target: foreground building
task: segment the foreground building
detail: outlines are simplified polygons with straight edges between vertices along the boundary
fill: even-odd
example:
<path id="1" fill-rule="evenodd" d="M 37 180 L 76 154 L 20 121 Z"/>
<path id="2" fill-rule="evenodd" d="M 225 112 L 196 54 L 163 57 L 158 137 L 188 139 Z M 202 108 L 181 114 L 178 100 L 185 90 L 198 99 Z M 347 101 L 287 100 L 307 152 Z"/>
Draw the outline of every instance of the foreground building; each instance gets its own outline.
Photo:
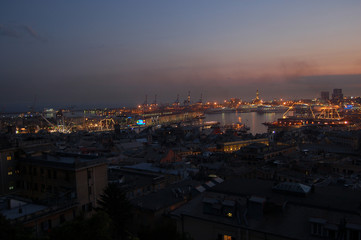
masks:
<path id="1" fill-rule="evenodd" d="M 76 202 L 82 211 L 91 211 L 93 207 L 97 207 L 97 200 L 107 185 L 107 165 L 105 161 L 95 156 L 89 155 L 67 154 L 57 153 L 59 154 L 44 154 L 38 157 L 23 158 L 19 160 L 20 171 L 22 178 L 20 185 L 23 189 L 22 195 L 28 198 L 41 201 L 50 204 L 56 202 L 65 202 L 69 203 Z"/>
<path id="2" fill-rule="evenodd" d="M 260 180 L 247 180 L 235 179 L 226 181 L 216 186 L 173 212 L 172 216 L 177 220 L 179 231 L 189 233 L 195 240 L 200 239 L 204 240 L 209 239 L 236 240 L 269 239 L 361 239 L 361 214 L 360 206 L 361 192 L 336 186 L 315 189 L 299 183 L 281 183 L 276 185 L 272 182 Z"/>
<path id="3" fill-rule="evenodd" d="M 80 214 L 91 215 L 94 208 L 97 207 L 97 201 L 107 185 L 107 165 L 105 160 L 94 155 L 87 155 L 56 153 L 44 154 L 37 156 L 23 156 L 16 159 L 17 179 L 17 189 L 16 194 L 9 195 L 5 195 L 0 198 L 0 212 L 13 223 L 20 223 L 32 229 L 38 235 L 74 218 Z"/>

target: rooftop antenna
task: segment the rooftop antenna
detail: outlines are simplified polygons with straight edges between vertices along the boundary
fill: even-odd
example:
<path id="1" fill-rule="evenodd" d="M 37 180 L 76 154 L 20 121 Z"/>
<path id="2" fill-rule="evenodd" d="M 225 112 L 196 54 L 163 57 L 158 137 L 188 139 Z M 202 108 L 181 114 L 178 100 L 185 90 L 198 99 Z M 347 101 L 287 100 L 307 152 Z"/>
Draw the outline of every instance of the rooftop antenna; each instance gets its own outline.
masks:
<path id="1" fill-rule="evenodd" d="M 148 104 L 147 100 L 148 96 L 146 94 L 145 96 L 145 100 L 144 105 L 147 105 Z"/>
<path id="2" fill-rule="evenodd" d="M 36 102 L 37 98 L 37 95 L 34 95 L 34 100 L 32 106 L 30 108 L 30 112 L 32 115 L 35 111 Z"/>

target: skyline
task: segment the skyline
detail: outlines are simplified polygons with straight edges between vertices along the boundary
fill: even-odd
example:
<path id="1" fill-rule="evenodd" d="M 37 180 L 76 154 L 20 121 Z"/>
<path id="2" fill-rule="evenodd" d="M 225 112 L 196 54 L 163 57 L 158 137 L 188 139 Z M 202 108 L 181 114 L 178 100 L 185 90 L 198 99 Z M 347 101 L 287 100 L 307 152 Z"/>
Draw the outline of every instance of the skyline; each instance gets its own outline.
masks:
<path id="1" fill-rule="evenodd" d="M 230 2 L 210 1 L 190 1 L 174 2 L 158 1 L 109 1 L 105 3 L 98 1 L 80 1 L 70 4 L 60 2 L 52 3 L 45 1 L 1 1 L 0 6 L 0 76 L 2 86 L 0 92 L 0 108 L 6 111 L 27 110 L 36 97 L 38 106 L 133 106 L 143 103 L 146 93 L 149 101 L 157 94 L 159 102 L 173 102 L 179 93 L 183 100 L 190 89 L 193 99 L 199 99 L 201 92 L 205 98 L 219 100 L 232 97 L 240 97 L 245 100 L 253 99 L 257 88 L 264 99 L 314 97 L 324 90 L 331 92 L 333 88 L 343 88 L 345 95 L 357 95 L 361 87 L 361 33 L 359 26 L 361 19 L 361 1 L 312 1 L 300 2 L 278 1 L 234 1 Z"/>

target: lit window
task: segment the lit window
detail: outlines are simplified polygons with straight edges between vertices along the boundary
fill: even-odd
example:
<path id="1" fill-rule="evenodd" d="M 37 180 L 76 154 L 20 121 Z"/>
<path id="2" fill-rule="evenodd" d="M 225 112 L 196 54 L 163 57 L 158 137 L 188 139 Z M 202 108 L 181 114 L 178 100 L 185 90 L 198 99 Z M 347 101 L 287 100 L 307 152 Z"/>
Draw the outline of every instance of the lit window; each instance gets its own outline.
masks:
<path id="1" fill-rule="evenodd" d="M 227 212 L 227 217 L 232 217 L 232 213 L 230 211 L 228 214 Z"/>
<path id="2" fill-rule="evenodd" d="M 9 161 L 13 159 L 12 158 L 11 156 L 7 156 L 7 160 Z"/>
<path id="3" fill-rule="evenodd" d="M 13 190 L 14 188 L 14 186 L 9 186 L 9 190 Z"/>
<path id="4" fill-rule="evenodd" d="M 12 170 L 11 172 L 10 170 L 8 173 L 9 176 L 13 174 Z"/>
<path id="5" fill-rule="evenodd" d="M 228 235 L 223 235 L 223 240 L 232 240 L 232 237 Z"/>

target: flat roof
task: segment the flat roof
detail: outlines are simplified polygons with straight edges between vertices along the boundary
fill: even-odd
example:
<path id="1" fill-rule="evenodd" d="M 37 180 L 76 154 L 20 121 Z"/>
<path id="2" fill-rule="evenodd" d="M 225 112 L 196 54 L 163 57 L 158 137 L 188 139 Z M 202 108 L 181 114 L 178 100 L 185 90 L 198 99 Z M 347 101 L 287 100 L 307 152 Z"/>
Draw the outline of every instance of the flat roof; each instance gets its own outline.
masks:
<path id="1" fill-rule="evenodd" d="M 61 154 L 44 154 L 41 156 L 26 158 L 20 159 L 21 162 L 26 163 L 31 163 L 55 168 L 76 169 L 80 169 L 86 167 L 94 166 L 99 165 L 106 164 L 106 160 L 97 156 L 89 155 L 65 154 L 59 153 Z"/>
<path id="2" fill-rule="evenodd" d="M 42 211 L 49 208 L 47 206 L 29 203 L 26 204 L 18 207 L 16 207 L 11 209 L 7 209 L 1 210 L 1 212 L 7 219 L 14 220 L 18 218 L 33 214 L 37 212 Z M 21 208 L 21 212 L 20 210 Z"/>

